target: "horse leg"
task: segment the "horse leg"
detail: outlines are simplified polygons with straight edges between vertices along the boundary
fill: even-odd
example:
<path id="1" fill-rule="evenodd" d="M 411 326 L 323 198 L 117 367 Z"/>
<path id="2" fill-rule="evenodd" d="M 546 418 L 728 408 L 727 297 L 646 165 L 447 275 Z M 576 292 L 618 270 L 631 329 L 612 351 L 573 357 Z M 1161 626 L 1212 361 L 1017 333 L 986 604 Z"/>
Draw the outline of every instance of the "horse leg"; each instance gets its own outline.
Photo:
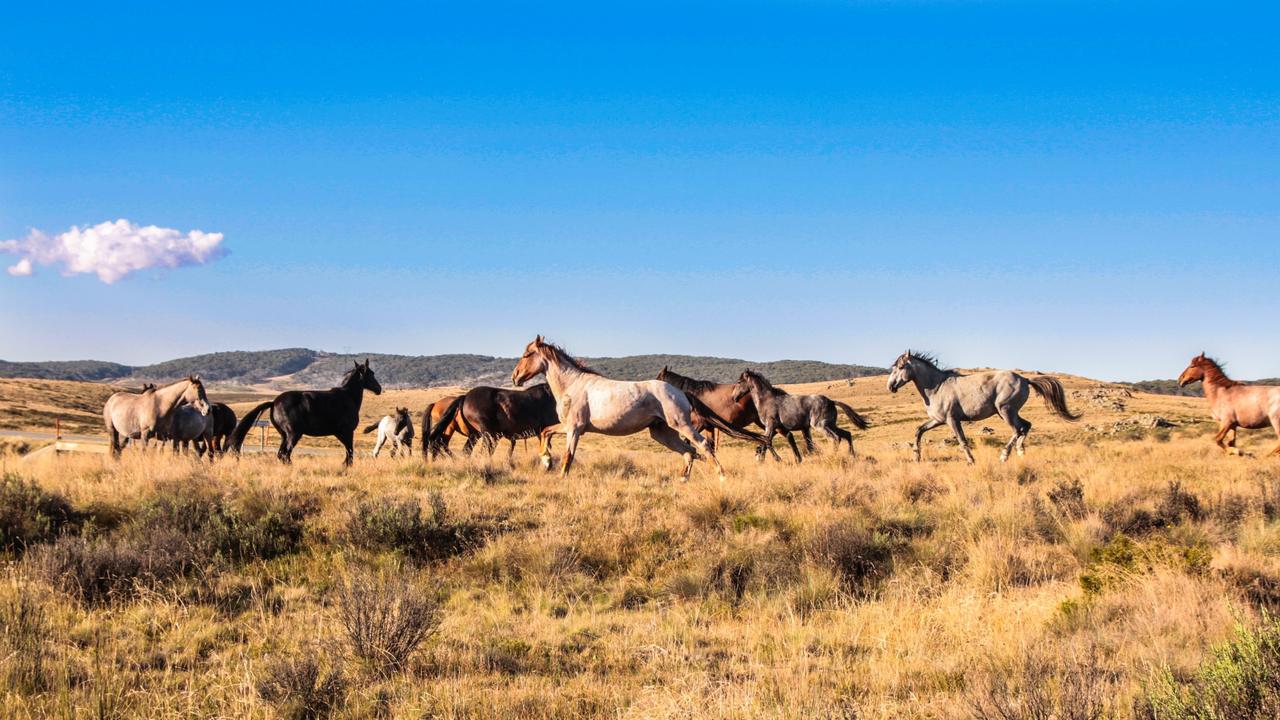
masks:
<path id="1" fill-rule="evenodd" d="M 346 451 L 343 465 L 349 467 L 353 464 L 353 454 L 354 430 L 344 435 L 340 434 L 336 437 L 343 445 Z"/>
<path id="2" fill-rule="evenodd" d="M 510 443 L 507 461 L 509 467 L 515 467 L 514 454 L 516 447 L 516 439 L 514 435 L 508 438 Z M 526 446 L 526 452 L 527 450 L 527 444 Z"/>
<path id="3" fill-rule="evenodd" d="M 963 430 L 962 423 L 960 418 L 952 417 L 948 423 L 961 447 L 964 451 L 969 464 L 974 464 L 976 461 L 973 454 L 968 445 L 967 439 Z"/>
<path id="4" fill-rule="evenodd" d="M 114 426 L 110 426 L 110 454 L 115 459 L 119 459 L 122 448 L 119 431 Z"/>
<path id="5" fill-rule="evenodd" d="M 485 433 L 484 438 L 485 447 L 489 458 L 491 459 L 495 451 L 497 443 L 495 434 L 490 433 Z"/>
<path id="6" fill-rule="evenodd" d="M 1025 437 L 1024 433 L 1030 429 L 1030 423 L 1020 417 L 1017 410 L 1007 405 L 999 408 L 999 414 L 1011 428 L 1013 433 L 1007 444 L 1002 450 L 1000 456 L 1000 462 L 1006 462 L 1013 449 L 1017 447 L 1020 457 L 1024 454 L 1020 441 Z"/>
<path id="7" fill-rule="evenodd" d="M 286 464 L 291 463 L 291 453 L 297 441 L 287 434 L 282 434 L 279 448 L 277 454 L 278 460 Z"/>
<path id="8" fill-rule="evenodd" d="M 851 432 L 843 429 L 837 425 L 832 427 L 832 431 L 836 434 L 837 438 L 836 443 L 836 451 L 839 452 L 840 442 L 842 441 L 847 442 L 849 447 L 849 455 L 852 457 L 856 455 L 853 445 L 853 436 Z"/>
<path id="9" fill-rule="evenodd" d="M 580 435 L 577 428 L 569 427 L 564 430 L 566 437 L 566 448 L 563 455 L 561 477 L 567 477 L 573 461 L 576 452 L 576 448 Z"/>
<path id="10" fill-rule="evenodd" d="M 377 458 L 379 455 L 382 448 L 387 440 L 387 436 L 380 430 L 372 454 L 372 458 Z"/>
<path id="11" fill-rule="evenodd" d="M 814 454 L 816 451 L 816 447 L 813 442 L 811 431 L 811 427 L 803 427 L 801 431 L 805 444 L 805 449 L 808 454 Z"/>
<path id="12" fill-rule="evenodd" d="M 1235 430 L 1235 423 L 1229 420 L 1221 422 L 1219 430 L 1214 439 L 1215 443 L 1227 454 L 1239 454 L 1238 450 L 1226 442 L 1226 437 Z"/>
<path id="13" fill-rule="evenodd" d="M 650 436 L 660 444 L 682 455 L 686 461 L 681 478 L 684 481 L 688 481 L 696 454 L 695 447 L 684 439 L 679 433 L 663 422 L 656 422 L 649 427 Z M 721 469 L 721 478 L 723 481 L 723 473 Z"/>
<path id="14" fill-rule="evenodd" d="M 923 436 L 926 432 L 942 425 L 944 421 L 936 420 L 931 418 L 923 423 L 917 428 L 914 445 L 915 462 L 921 462 L 922 442 Z"/>
<path id="15" fill-rule="evenodd" d="M 465 456 L 469 457 L 478 441 L 476 433 L 468 436 L 462 450 Z"/>
<path id="16" fill-rule="evenodd" d="M 542 429 L 539 434 L 540 450 L 540 456 L 541 462 L 545 471 L 551 471 L 553 462 L 551 451 L 551 439 L 554 434 L 562 431 L 560 424 L 555 424 Z"/>
<path id="17" fill-rule="evenodd" d="M 1278 414 L 1270 417 L 1271 424 L 1278 438 L 1280 438 L 1280 414 Z M 1271 451 L 1268 455 L 1280 455 L 1280 444 L 1278 444 L 1276 448 Z"/>

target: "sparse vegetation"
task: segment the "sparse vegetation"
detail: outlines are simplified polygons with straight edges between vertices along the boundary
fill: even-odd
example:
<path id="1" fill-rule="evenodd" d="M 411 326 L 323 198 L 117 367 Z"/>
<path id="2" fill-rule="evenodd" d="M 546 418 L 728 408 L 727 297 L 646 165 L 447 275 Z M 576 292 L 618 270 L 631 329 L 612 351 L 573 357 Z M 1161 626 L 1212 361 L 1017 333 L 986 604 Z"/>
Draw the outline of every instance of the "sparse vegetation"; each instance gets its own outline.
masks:
<path id="1" fill-rule="evenodd" d="M 802 463 L 757 463 L 749 446 L 725 442 L 726 483 L 700 465 L 688 484 L 669 481 L 680 460 L 643 437 L 583 439 L 581 461 L 568 481 L 540 471 L 530 449 L 518 449 L 516 467 L 479 457 L 438 461 L 367 459 L 344 471 L 330 455 L 300 457 L 288 468 L 267 455 L 201 465 L 167 453 L 129 453 L 117 464 L 92 455 L 65 455 L 9 466 L 0 513 L 13 538 L 0 587 L 0 704 L 6 716 L 293 717 L 533 717 L 1150 718 L 1266 716 L 1271 707 L 1226 682 L 1235 676 L 1265 690 L 1271 670 L 1263 659 L 1280 597 L 1280 468 L 1269 459 L 1224 457 L 1187 421 L 1199 401 L 1135 394 L 1122 412 L 1154 413 L 1184 422 L 1165 443 L 1096 432 L 1049 418 L 1037 404 L 1027 410 L 1038 431 L 1025 459 L 997 464 L 998 447 L 977 447 L 978 465 L 965 466 L 954 447 L 933 442 L 918 466 L 905 446 L 920 411 L 918 398 L 887 395 L 879 379 L 836 390 L 877 416 L 877 425 L 857 438 L 861 459 L 834 454 L 825 446 Z M 405 400 L 392 391 L 370 401 L 368 415 Z M 1270 437 L 1243 434 L 1242 448 L 1269 448 Z"/>

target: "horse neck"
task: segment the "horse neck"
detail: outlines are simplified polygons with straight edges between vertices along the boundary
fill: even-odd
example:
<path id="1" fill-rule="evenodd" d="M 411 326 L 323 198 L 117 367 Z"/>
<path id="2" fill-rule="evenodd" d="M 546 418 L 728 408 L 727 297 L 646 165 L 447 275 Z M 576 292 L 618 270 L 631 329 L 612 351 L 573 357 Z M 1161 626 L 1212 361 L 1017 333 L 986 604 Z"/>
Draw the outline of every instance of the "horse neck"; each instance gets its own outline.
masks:
<path id="1" fill-rule="evenodd" d="M 951 374 L 926 363 L 916 362 L 914 364 L 912 376 L 915 386 L 922 397 L 928 399 Z"/>
<path id="2" fill-rule="evenodd" d="M 184 380 L 162 388 L 157 388 L 153 393 L 154 401 L 159 412 L 162 415 L 166 414 L 176 406 L 191 384 L 190 380 Z"/>
<path id="3" fill-rule="evenodd" d="M 1202 386 L 1204 391 L 1205 397 L 1211 401 L 1221 393 L 1232 387 L 1239 385 L 1239 383 L 1230 379 L 1219 367 L 1213 367 L 1205 371 L 1205 375 L 1202 381 Z"/>
<path id="4" fill-rule="evenodd" d="M 363 381 L 354 375 L 350 380 L 343 384 L 339 389 L 351 398 L 358 411 L 362 403 L 363 395 Z"/>
<path id="5" fill-rule="evenodd" d="M 549 358 L 545 375 L 553 395 L 558 398 L 565 394 L 568 388 L 587 374 L 567 363 L 560 362 L 558 358 Z"/>

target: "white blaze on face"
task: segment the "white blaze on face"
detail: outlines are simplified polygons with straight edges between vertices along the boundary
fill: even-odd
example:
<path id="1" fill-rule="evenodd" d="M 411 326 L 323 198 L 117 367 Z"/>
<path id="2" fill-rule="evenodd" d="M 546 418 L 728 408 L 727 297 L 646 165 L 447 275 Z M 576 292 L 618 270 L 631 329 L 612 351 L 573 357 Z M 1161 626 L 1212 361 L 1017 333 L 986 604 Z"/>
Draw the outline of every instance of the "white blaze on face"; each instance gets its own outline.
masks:
<path id="1" fill-rule="evenodd" d="M 111 284 L 136 271 L 151 268 L 174 268 L 208 263 L 223 257 L 227 251 L 221 246 L 223 234 L 193 230 L 186 233 L 170 228 L 136 225 L 124 219 L 83 228 L 74 226 L 66 232 L 50 235 L 34 229 L 24 238 L 0 242 L 0 252 L 21 256 L 20 260 L 6 270 L 12 276 L 27 276 L 33 273 L 35 265 L 59 265 L 64 275 L 91 273 L 97 275 L 102 282 Z"/>

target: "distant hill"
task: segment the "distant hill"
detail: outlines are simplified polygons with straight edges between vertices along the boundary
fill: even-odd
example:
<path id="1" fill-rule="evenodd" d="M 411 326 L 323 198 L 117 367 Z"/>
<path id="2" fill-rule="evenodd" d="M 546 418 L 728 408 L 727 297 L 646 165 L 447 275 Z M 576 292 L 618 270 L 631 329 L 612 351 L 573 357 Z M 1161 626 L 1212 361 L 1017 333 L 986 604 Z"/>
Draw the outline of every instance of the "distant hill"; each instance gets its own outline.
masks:
<path id="1" fill-rule="evenodd" d="M 1120 383 L 1135 390 L 1156 394 L 1181 396 L 1202 397 L 1203 391 L 1202 384 L 1198 382 L 1190 384 L 1181 388 L 1176 380 L 1167 379 L 1163 380 L 1150 380 L 1131 383 Z M 1280 378 L 1266 378 L 1248 382 L 1252 384 L 1274 386 L 1280 384 Z"/>
<path id="2" fill-rule="evenodd" d="M 380 381 L 388 387 L 506 385 L 517 359 L 465 354 L 415 356 L 368 353 L 336 354 L 302 348 L 288 348 L 275 350 L 220 352 L 175 359 L 146 366 L 131 366 L 100 361 L 14 362 L 0 361 L 0 377 L 121 382 L 165 381 L 197 373 L 209 382 L 245 386 L 268 385 L 278 387 L 329 387 L 335 385 L 354 362 L 368 357 Z M 607 377 L 632 380 L 651 378 L 664 366 L 691 377 L 729 382 L 747 367 L 758 370 L 777 383 L 819 382 L 888 373 L 884 368 L 803 360 L 752 362 L 739 359 L 680 355 L 645 355 L 614 358 L 581 358 Z"/>

